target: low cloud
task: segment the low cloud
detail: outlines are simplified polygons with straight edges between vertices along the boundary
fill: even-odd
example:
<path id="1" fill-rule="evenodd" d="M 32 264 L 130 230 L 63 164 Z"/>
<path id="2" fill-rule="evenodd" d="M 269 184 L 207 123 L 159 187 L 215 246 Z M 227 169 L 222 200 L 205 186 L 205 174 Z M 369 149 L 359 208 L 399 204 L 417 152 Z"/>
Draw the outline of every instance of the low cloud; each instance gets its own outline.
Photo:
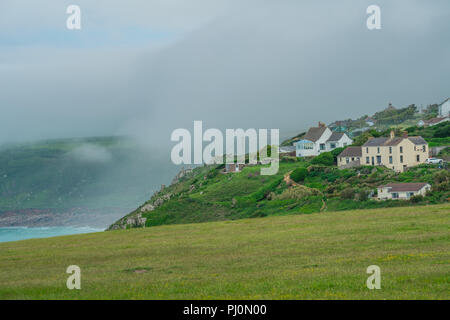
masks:
<path id="1" fill-rule="evenodd" d="M 98 163 L 106 163 L 112 161 L 112 155 L 107 149 L 100 146 L 89 144 L 85 144 L 69 152 L 69 156 L 81 162 Z"/>

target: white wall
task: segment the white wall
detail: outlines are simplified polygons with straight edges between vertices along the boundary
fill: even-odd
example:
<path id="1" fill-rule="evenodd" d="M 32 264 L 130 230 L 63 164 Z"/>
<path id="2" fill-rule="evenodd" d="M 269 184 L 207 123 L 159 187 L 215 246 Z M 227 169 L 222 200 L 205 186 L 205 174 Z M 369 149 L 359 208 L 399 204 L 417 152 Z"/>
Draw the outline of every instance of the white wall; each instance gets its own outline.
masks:
<path id="1" fill-rule="evenodd" d="M 450 115 L 450 100 L 447 100 L 446 102 L 439 106 L 439 116 L 443 117 L 448 116 Z"/>

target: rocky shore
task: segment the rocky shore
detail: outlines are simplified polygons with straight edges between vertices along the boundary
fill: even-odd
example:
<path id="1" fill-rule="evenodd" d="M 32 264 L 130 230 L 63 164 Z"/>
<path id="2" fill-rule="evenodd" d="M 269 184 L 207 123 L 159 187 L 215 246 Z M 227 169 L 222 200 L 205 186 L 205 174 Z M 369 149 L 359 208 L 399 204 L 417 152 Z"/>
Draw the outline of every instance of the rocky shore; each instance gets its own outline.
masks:
<path id="1" fill-rule="evenodd" d="M 88 226 L 96 228 L 105 228 L 125 214 L 131 211 L 133 209 L 125 208 L 102 208 L 98 209 L 80 208 L 54 209 L 55 208 L 43 209 L 30 208 L 28 209 L 0 209 L 0 227 L 14 227 L 18 226 L 33 227 L 68 226 L 80 227 L 84 226 Z"/>

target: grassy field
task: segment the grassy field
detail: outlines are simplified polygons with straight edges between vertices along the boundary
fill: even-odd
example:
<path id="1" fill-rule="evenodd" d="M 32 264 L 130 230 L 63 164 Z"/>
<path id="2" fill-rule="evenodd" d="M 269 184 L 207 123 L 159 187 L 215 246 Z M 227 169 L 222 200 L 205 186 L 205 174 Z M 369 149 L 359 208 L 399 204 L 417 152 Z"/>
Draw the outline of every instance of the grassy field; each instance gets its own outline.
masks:
<path id="1" fill-rule="evenodd" d="M 0 299 L 264 299 L 449 299 L 450 261 L 450 204 L 409 208 L 407 207 L 318 213 L 192 224 L 163 226 L 5 243 L 0 243 Z M 81 267 L 81 290 L 67 290 L 65 269 L 72 263 Z M 377 264 L 381 269 L 381 290 L 366 289 L 366 267 Z"/>

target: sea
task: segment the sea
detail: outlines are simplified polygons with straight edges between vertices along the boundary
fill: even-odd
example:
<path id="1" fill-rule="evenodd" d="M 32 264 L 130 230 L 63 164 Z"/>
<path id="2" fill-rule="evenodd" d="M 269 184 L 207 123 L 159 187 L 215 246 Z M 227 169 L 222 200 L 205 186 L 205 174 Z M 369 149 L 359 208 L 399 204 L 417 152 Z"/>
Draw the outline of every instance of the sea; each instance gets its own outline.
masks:
<path id="1" fill-rule="evenodd" d="M 27 239 L 42 238 L 46 238 L 58 236 L 89 233 L 97 232 L 101 232 L 105 230 L 105 229 L 94 228 L 90 227 L 78 227 L 62 226 L 60 227 L 57 226 L 53 227 L 0 227 L 0 242 L 5 242 L 23 240 Z"/>

